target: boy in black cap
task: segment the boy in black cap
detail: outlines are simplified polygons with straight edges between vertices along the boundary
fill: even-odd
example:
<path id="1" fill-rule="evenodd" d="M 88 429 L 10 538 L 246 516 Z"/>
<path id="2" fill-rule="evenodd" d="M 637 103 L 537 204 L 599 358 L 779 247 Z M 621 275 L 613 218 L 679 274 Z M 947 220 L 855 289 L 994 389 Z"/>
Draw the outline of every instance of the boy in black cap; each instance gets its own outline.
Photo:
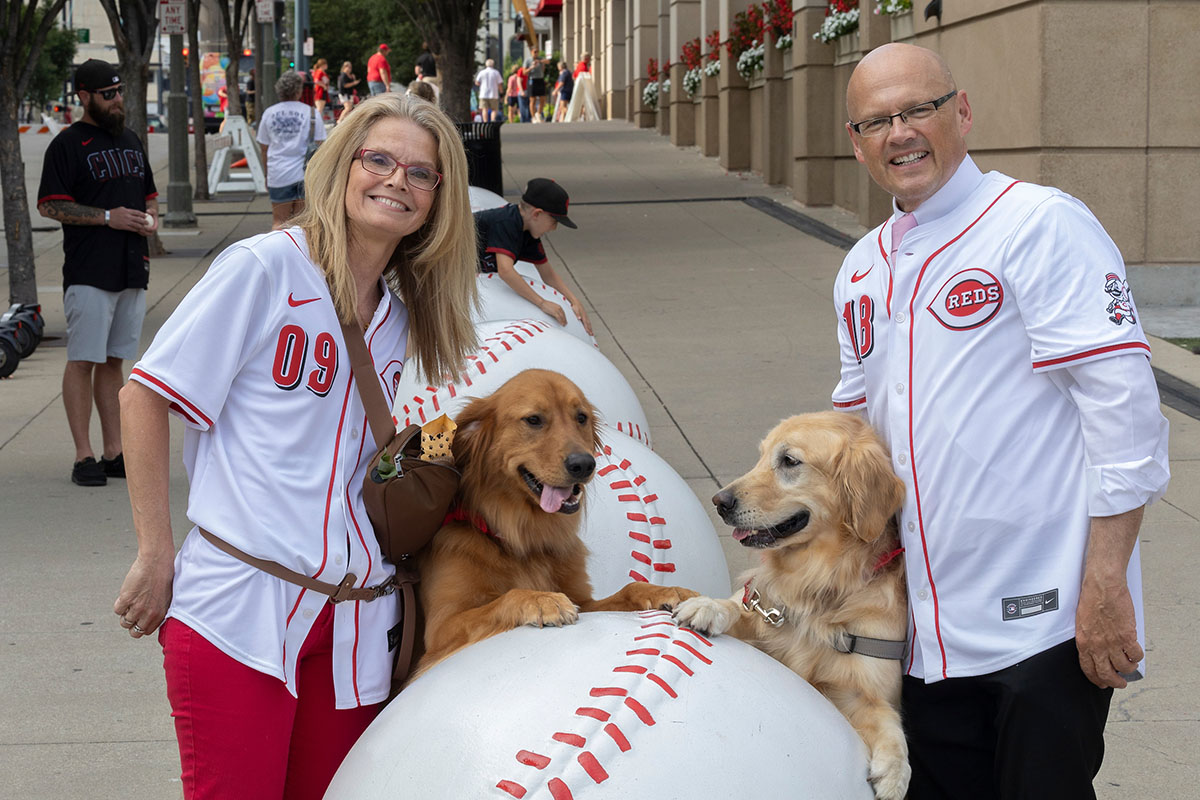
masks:
<path id="1" fill-rule="evenodd" d="M 514 291 L 565 326 L 567 321 L 562 306 L 539 296 L 514 268 L 515 262 L 521 260 L 534 263 L 544 283 L 558 291 L 570 304 L 575 314 L 590 335 L 593 329 L 582 305 L 557 274 L 546 257 L 539 238 L 561 225 L 574 229 L 578 227 L 568 216 L 569 197 L 562 187 L 550 179 L 535 178 L 530 180 L 519 203 L 474 213 L 478 232 L 479 268 L 481 272 L 496 272 Z"/>
<path id="2" fill-rule="evenodd" d="M 64 309 L 67 325 L 67 361 L 63 381 L 63 401 L 76 452 L 72 481 L 83 486 L 104 485 L 108 479 L 125 477 L 117 393 L 124 381 L 123 360 L 136 358 L 145 307 L 145 290 L 148 284 L 148 238 L 158 227 L 157 193 L 150 166 L 138 136 L 125 127 L 121 79 L 115 66 L 92 58 L 76 69 L 74 84 L 84 111 L 83 118 L 59 133 L 47 147 L 38 195 L 38 212 L 63 224 L 64 268 Z M 104 447 L 98 462 L 91 447 L 89 429 L 93 403 L 99 416 Z"/>

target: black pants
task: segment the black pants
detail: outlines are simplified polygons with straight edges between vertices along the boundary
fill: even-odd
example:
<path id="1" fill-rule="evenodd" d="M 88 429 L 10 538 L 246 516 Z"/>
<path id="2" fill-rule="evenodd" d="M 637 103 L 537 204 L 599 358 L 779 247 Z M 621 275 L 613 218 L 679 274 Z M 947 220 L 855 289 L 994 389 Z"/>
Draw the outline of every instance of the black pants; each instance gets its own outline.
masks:
<path id="1" fill-rule="evenodd" d="M 1101 765 L 1104 751 L 1103 733 L 1113 690 L 1094 686 L 1079 667 L 1077 647 L 1072 639 L 1001 671 L 981 676 L 951 679 L 929 684 L 914 678 L 904 677 L 902 713 L 913 773 L 908 800 L 950 799 L 955 800 L 1095 800 L 1092 782 Z"/>

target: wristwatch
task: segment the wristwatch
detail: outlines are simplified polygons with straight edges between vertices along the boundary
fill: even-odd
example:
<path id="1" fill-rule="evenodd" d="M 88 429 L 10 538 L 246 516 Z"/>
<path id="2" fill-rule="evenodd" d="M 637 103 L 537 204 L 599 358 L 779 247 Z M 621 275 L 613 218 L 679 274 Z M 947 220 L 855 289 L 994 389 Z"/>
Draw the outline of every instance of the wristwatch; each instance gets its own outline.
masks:
<path id="1" fill-rule="evenodd" d="M 104 213 L 104 218 L 106 226 L 110 224 L 110 210 L 106 209 Z"/>

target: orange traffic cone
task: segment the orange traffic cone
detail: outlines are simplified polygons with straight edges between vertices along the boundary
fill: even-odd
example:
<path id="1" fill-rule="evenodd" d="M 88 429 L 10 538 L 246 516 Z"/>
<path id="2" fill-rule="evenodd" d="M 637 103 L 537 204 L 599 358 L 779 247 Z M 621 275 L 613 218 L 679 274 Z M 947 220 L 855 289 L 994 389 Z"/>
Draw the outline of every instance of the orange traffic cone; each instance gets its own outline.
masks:
<path id="1" fill-rule="evenodd" d="M 247 159 L 244 157 L 236 161 L 231 164 L 231 168 L 247 168 L 248 166 Z"/>

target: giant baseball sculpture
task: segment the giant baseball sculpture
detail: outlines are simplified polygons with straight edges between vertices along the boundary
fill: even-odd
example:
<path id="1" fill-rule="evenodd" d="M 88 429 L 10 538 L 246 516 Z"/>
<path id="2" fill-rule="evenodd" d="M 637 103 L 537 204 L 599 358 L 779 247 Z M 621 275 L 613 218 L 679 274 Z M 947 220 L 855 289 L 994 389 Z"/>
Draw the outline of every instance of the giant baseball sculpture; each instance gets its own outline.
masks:
<path id="1" fill-rule="evenodd" d="M 591 800 L 595 799 L 728 800 L 745 797 L 871 800 L 864 744 L 838 711 L 797 675 L 753 647 L 730 637 L 707 638 L 676 626 L 666 611 L 633 613 L 587 613 L 574 625 L 559 629 L 518 628 L 462 650 L 418 679 L 384 710 L 349 753 L 325 795 L 327 800 L 490 798 L 497 800 Z"/>
<path id="2" fill-rule="evenodd" d="M 420 381 L 411 361 L 404 369 L 396 390 L 396 399 L 392 412 L 400 429 L 412 423 L 421 424 L 442 414 L 453 416 L 465 406 L 470 397 L 485 396 L 519 372 L 531 368 L 554 369 L 574 381 L 597 409 L 601 421 L 649 446 L 651 442 L 646 417 L 636 396 L 622 375 L 598 349 L 565 332 L 557 324 L 526 319 L 522 320 L 491 320 L 478 323 L 476 329 L 481 346 L 478 352 L 469 357 L 467 370 L 461 380 L 433 386 Z"/>
<path id="3" fill-rule="evenodd" d="M 549 324 L 554 328 L 569 333 L 587 344 L 596 345 L 594 337 L 587 332 L 566 299 L 555 289 L 544 283 L 535 271 L 534 276 L 521 276 L 540 297 L 558 304 L 563 308 L 567 322 L 565 327 L 518 294 L 496 273 L 483 273 L 477 277 L 481 302 L 481 310 L 476 319 L 480 321 L 530 318 Z"/>

